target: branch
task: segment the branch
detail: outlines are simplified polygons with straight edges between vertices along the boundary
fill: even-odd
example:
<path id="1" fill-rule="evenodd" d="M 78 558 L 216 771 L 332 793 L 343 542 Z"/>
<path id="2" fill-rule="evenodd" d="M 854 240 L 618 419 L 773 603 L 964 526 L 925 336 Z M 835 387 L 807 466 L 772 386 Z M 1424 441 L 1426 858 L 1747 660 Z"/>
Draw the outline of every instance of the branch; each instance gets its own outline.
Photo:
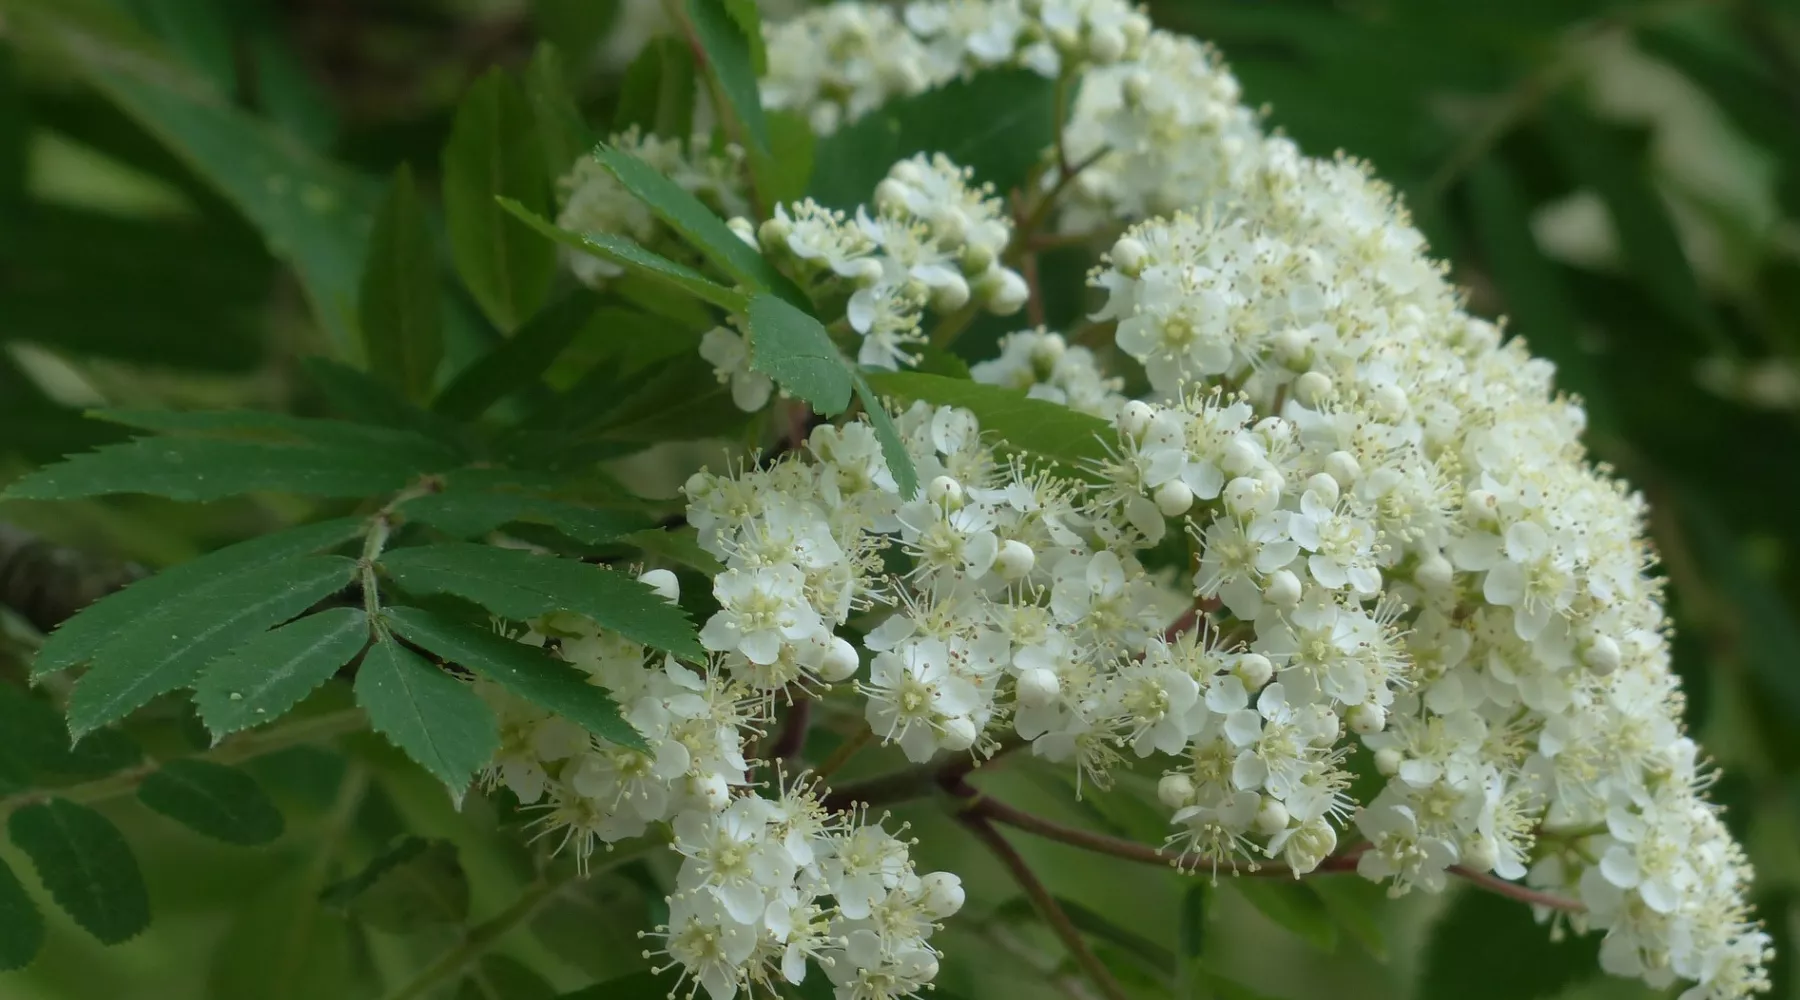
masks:
<path id="1" fill-rule="evenodd" d="M 1005 739 L 984 758 L 971 753 L 956 755 L 942 762 L 923 764 L 877 776 L 831 791 L 821 802 L 831 811 L 844 811 L 855 805 L 881 806 L 925 797 L 940 789 L 952 791 L 963 785 L 963 781 L 972 771 L 1012 751 L 1026 746 L 1028 742 L 1015 738 Z"/>
<path id="2" fill-rule="evenodd" d="M 1101 993 L 1110 1000 L 1128 1000 L 1123 988 L 1089 947 L 1078 930 L 1047 889 L 1037 878 L 1027 863 L 988 820 L 971 812 L 958 817 L 962 823 L 1005 865 L 1046 921 Z"/>
<path id="3" fill-rule="evenodd" d="M 141 566 L 106 562 L 79 551 L 57 545 L 11 524 L 0 523 L 0 605 L 13 609 L 41 633 L 47 634 L 91 603 L 147 575 Z"/>
<path id="4" fill-rule="evenodd" d="M 1502 879 L 1490 873 L 1476 872 L 1459 865 L 1450 867 L 1450 872 L 1489 892 L 1536 906 L 1570 912 L 1585 911 L 1585 906 L 1579 901 L 1536 890 L 1520 884 Z"/>

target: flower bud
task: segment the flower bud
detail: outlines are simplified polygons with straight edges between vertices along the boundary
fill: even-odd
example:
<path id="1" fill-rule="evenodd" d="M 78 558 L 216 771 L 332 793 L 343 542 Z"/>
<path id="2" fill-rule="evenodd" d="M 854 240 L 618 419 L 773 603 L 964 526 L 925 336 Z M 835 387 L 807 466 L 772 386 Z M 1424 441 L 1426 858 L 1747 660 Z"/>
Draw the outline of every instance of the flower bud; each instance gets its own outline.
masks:
<path id="1" fill-rule="evenodd" d="M 1305 332 L 1297 329 L 1287 329 L 1277 334 L 1272 341 L 1273 354 L 1277 361 L 1291 370 L 1305 371 L 1313 360 L 1313 338 Z"/>
<path id="2" fill-rule="evenodd" d="M 986 274 L 995 264 L 996 256 L 994 249 L 984 243 L 972 243 L 964 245 L 960 253 L 959 263 L 964 275 L 977 276 Z"/>
<path id="3" fill-rule="evenodd" d="M 1318 473 L 1308 478 L 1305 485 L 1305 491 L 1314 493 L 1322 503 L 1329 507 L 1335 506 L 1340 496 L 1339 481 L 1327 473 Z"/>
<path id="4" fill-rule="evenodd" d="M 1224 504 L 1227 511 L 1238 518 L 1247 518 L 1272 511 L 1279 502 L 1279 494 L 1258 478 L 1240 476 L 1228 482 L 1223 492 Z"/>
<path id="5" fill-rule="evenodd" d="M 948 206 L 931 220 L 931 230 L 941 246 L 950 247 L 960 246 L 966 241 L 968 234 L 968 220 L 966 215 L 961 209 L 954 206 Z"/>
<path id="6" fill-rule="evenodd" d="M 1110 258 L 1115 269 L 1130 277 L 1137 277 L 1147 262 L 1148 251 L 1142 242 L 1129 235 L 1118 240 L 1111 249 Z"/>
<path id="7" fill-rule="evenodd" d="M 1316 819 L 1303 825 L 1289 837 L 1283 849 L 1283 856 L 1292 871 L 1298 876 L 1312 871 L 1337 849 L 1337 835 L 1328 822 L 1322 819 Z"/>
<path id="8" fill-rule="evenodd" d="M 1264 586 L 1263 595 L 1264 599 L 1277 608 L 1288 609 L 1297 606 L 1302 596 L 1302 586 L 1296 574 L 1286 569 L 1281 569 L 1270 574 L 1268 583 Z"/>
<path id="9" fill-rule="evenodd" d="M 1473 527 L 1487 529 L 1497 527 L 1497 520 L 1499 501 L 1497 496 L 1490 491 L 1482 489 L 1470 490 L 1465 496 L 1462 512 L 1466 523 Z"/>
<path id="10" fill-rule="evenodd" d="M 918 186 L 925 178 L 923 168 L 913 159 L 903 159 L 893 164 L 888 173 L 888 177 L 894 180 L 910 186 Z"/>
<path id="11" fill-rule="evenodd" d="M 892 176 L 881 181 L 877 186 L 875 192 L 875 202 L 878 208 L 884 211 L 897 213 L 905 210 L 908 191 L 907 185 Z"/>
<path id="12" fill-rule="evenodd" d="M 1232 671 L 1240 680 L 1248 692 L 1255 692 L 1263 688 L 1270 680 L 1273 674 L 1273 663 L 1264 655 L 1253 652 L 1248 652 L 1241 655 L 1233 666 Z"/>
<path id="13" fill-rule="evenodd" d="M 1621 662 L 1622 654 L 1617 642 L 1607 635 L 1596 635 L 1580 649 L 1582 662 L 1594 673 L 1600 676 L 1606 676 L 1617 670 Z"/>
<path id="14" fill-rule="evenodd" d="M 943 723 L 938 743 L 942 748 L 952 751 L 963 751 L 973 746 L 979 735 L 979 731 L 974 722 L 967 716 L 955 716 L 948 719 Z"/>
<path id="15" fill-rule="evenodd" d="M 1331 453 L 1325 459 L 1325 472 L 1335 480 L 1340 487 L 1348 488 L 1354 484 L 1360 476 L 1360 465 L 1355 456 L 1348 452 L 1339 450 Z"/>
<path id="16" fill-rule="evenodd" d="M 1091 31 L 1088 46 L 1088 54 L 1097 64 L 1106 65 L 1116 62 L 1124 56 L 1127 50 L 1127 38 L 1120 29 L 1110 26 L 1103 26 Z"/>
<path id="17" fill-rule="evenodd" d="M 1265 796 L 1254 819 L 1254 824 L 1257 831 L 1265 836 L 1272 836 L 1286 829 L 1290 818 L 1288 810 L 1279 800 Z"/>
<path id="18" fill-rule="evenodd" d="M 752 249 L 759 249 L 757 237 L 755 229 L 750 221 L 742 217 L 734 217 L 727 221 L 728 228 L 742 241 Z"/>
<path id="19" fill-rule="evenodd" d="M 1136 69 L 1126 75 L 1121 86 L 1122 96 L 1127 107 L 1141 106 L 1154 88 L 1155 81 L 1147 71 Z"/>
<path id="20" fill-rule="evenodd" d="M 1155 415 L 1154 409 L 1147 403 L 1137 400 L 1132 400 L 1121 409 L 1117 418 L 1119 427 L 1126 435 L 1135 438 L 1139 437 L 1147 430 Z"/>
<path id="21" fill-rule="evenodd" d="M 1155 491 L 1154 498 L 1158 508 L 1165 517 L 1178 517 L 1187 512 L 1194 503 L 1194 494 L 1186 484 L 1177 479 L 1164 484 Z"/>
<path id="22" fill-rule="evenodd" d="M 716 812 L 724 809 L 730 803 L 731 797 L 730 790 L 724 777 L 716 772 L 708 772 L 702 775 L 689 776 L 690 791 L 711 810 Z"/>
<path id="23" fill-rule="evenodd" d="M 1297 378 L 1293 384 L 1293 394 L 1295 399 L 1302 404 L 1315 409 L 1330 397 L 1334 389 L 1332 381 L 1327 375 L 1317 371 L 1308 371 Z"/>
<path id="24" fill-rule="evenodd" d="M 967 304 L 971 296 L 971 290 L 966 280 L 958 275 L 952 275 L 949 280 L 933 288 L 931 296 L 931 308 L 938 312 L 953 312 Z"/>
<path id="25" fill-rule="evenodd" d="M 980 283 L 988 312 L 997 315 L 1009 315 L 1022 309 L 1030 295 L 1030 289 L 1021 275 L 1009 269 L 997 268 L 984 275 Z"/>
<path id="26" fill-rule="evenodd" d="M 680 590 L 679 581 L 674 573 L 665 569 L 652 569 L 638 576 L 637 581 L 648 586 L 667 602 L 676 604 L 679 600 Z"/>
<path id="27" fill-rule="evenodd" d="M 1002 577 L 1009 580 L 1018 579 L 1030 573 L 1035 566 L 1036 556 L 1032 548 L 1027 543 L 1014 539 L 1002 543 L 995 561 L 995 567 Z"/>
<path id="28" fill-rule="evenodd" d="M 1391 777 L 1397 774 L 1405 758 L 1399 750 L 1390 746 L 1376 751 L 1374 757 L 1374 763 L 1378 772 L 1384 776 Z"/>
<path id="29" fill-rule="evenodd" d="M 845 262 L 839 269 L 839 273 L 858 288 L 869 288 L 879 283 L 884 278 L 884 270 L 881 262 L 873 258 L 865 257 Z"/>
<path id="30" fill-rule="evenodd" d="M 860 663 L 856 649 L 850 642 L 840 636 L 833 636 L 828 645 L 827 651 L 816 671 L 822 681 L 835 684 L 848 680 L 858 672 Z"/>
<path id="31" fill-rule="evenodd" d="M 758 230 L 758 236 L 764 250 L 770 252 L 787 249 L 787 241 L 792 232 L 792 224 L 785 218 L 778 216 L 763 221 Z"/>
<path id="32" fill-rule="evenodd" d="M 1352 707 L 1346 714 L 1346 722 L 1351 730 L 1360 735 L 1371 735 L 1384 730 L 1386 719 L 1385 709 L 1373 703 L 1364 703 Z"/>
<path id="33" fill-rule="evenodd" d="M 1186 773 L 1174 772 L 1163 776 L 1158 783 L 1157 792 L 1159 800 L 1169 809 L 1180 809 L 1192 804 L 1195 788 L 1190 777 Z"/>
<path id="34" fill-rule="evenodd" d="M 1389 421 L 1397 421 L 1404 417 L 1408 410 L 1409 401 L 1405 391 L 1395 385 L 1389 384 L 1378 387 L 1372 395 L 1371 402 L 1376 412 Z"/>
<path id="35" fill-rule="evenodd" d="M 1499 860 L 1496 846 L 1491 838 L 1477 835 L 1471 837 L 1462 844 L 1460 864 L 1465 868 L 1478 872 L 1489 872 Z"/>
<path id="36" fill-rule="evenodd" d="M 929 501 L 945 509 L 956 509 L 962 506 L 964 495 L 959 483 L 951 477 L 941 475 L 936 477 L 928 484 L 926 494 Z"/>
<path id="37" fill-rule="evenodd" d="M 1241 436 L 1230 441 L 1223 450 L 1222 467 L 1230 474 L 1236 476 L 1251 475 L 1257 472 L 1265 463 L 1262 455 L 1254 444 Z"/>
<path id="38" fill-rule="evenodd" d="M 1421 588 L 1428 591 L 1442 591 L 1448 589 L 1453 581 L 1454 570 L 1448 559 L 1440 552 L 1432 552 L 1421 560 L 1414 572 L 1413 581 Z"/>
<path id="39" fill-rule="evenodd" d="M 920 898 L 925 913 L 934 920 L 941 920 L 950 917 L 960 910 L 965 900 L 965 891 L 958 876 L 953 873 L 940 871 L 926 874 L 920 880 Z"/>
<path id="40" fill-rule="evenodd" d="M 1053 672 L 1045 668 L 1038 667 L 1024 670 L 1019 675 L 1016 684 L 1017 700 L 1022 707 L 1035 709 L 1048 706 L 1060 695 L 1060 682 Z"/>

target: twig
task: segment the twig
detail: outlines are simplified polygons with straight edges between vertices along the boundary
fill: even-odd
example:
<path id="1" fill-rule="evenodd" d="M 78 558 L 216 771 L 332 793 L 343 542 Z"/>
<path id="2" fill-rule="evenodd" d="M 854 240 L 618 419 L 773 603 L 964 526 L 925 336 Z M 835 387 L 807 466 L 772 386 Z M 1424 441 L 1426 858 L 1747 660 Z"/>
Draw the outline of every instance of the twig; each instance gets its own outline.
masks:
<path id="1" fill-rule="evenodd" d="M 1014 738 L 1004 741 L 984 757 L 968 754 L 956 756 L 940 763 L 927 763 L 881 775 L 833 790 L 823 798 L 823 806 L 834 811 L 842 811 L 858 804 L 873 806 L 887 805 L 925 797 L 941 789 L 950 790 L 962 785 L 967 775 L 985 764 L 1026 745 L 1026 741 Z"/>
<path id="2" fill-rule="evenodd" d="M 1110 1000 L 1128 1000 L 1123 988 L 1089 947 L 1079 931 L 1023 858 L 989 821 L 973 813 L 965 813 L 959 819 L 1006 867 L 1036 907 L 1041 915 L 1103 995 Z"/>
<path id="3" fill-rule="evenodd" d="M 1450 872 L 1489 892 L 1512 899 L 1551 909 L 1572 912 L 1585 910 L 1585 906 L 1579 901 L 1536 890 L 1529 887 L 1502 879 L 1490 873 L 1475 872 L 1460 866 L 1451 866 Z"/>

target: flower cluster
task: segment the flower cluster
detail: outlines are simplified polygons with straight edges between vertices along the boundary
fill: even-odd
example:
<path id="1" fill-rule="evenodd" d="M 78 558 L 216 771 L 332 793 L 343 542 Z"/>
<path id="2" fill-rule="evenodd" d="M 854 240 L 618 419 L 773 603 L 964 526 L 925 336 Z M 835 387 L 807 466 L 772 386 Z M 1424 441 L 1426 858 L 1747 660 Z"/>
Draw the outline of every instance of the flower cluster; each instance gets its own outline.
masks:
<path id="1" fill-rule="evenodd" d="M 663 255 L 679 259 L 692 258 L 692 252 L 596 158 L 583 155 L 557 183 L 561 207 L 556 224 L 574 232 L 603 232 L 625 236 Z M 740 215 L 748 209 L 743 151 L 733 144 L 714 150 L 710 136 L 698 135 L 686 142 L 644 134 L 635 127 L 609 137 L 606 143 L 644 161 L 723 216 Z M 579 280 L 596 288 L 623 273 L 619 265 L 590 255 L 569 251 L 563 257 Z"/>
<path id="2" fill-rule="evenodd" d="M 1090 415 L 1110 419 L 1127 400 L 1122 393 L 1124 380 L 1103 373 L 1093 352 L 1086 347 L 1069 345 L 1062 335 L 1039 328 L 1005 335 L 999 342 L 1000 356 L 971 366 L 971 376 L 976 381 L 1023 391 L 1031 398 L 1047 400 Z"/>

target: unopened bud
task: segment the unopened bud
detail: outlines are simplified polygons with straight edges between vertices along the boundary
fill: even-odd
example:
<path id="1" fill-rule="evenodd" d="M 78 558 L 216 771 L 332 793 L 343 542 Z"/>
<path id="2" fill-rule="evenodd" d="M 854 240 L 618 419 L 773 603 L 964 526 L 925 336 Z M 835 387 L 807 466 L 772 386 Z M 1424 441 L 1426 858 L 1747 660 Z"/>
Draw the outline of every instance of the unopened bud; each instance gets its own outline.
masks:
<path id="1" fill-rule="evenodd" d="M 1170 809 L 1184 808 L 1192 803 L 1195 792 L 1195 787 L 1190 777 L 1184 773 L 1174 772 L 1163 776 L 1158 783 L 1157 792 L 1159 800 Z"/>
<path id="2" fill-rule="evenodd" d="M 1331 475 L 1326 473 L 1318 473 L 1308 478 L 1305 484 L 1305 491 L 1315 494 L 1321 502 L 1328 507 L 1335 506 L 1340 495 L 1339 481 Z"/>
<path id="3" fill-rule="evenodd" d="M 653 569 L 642 574 L 637 578 L 639 582 L 649 587 L 667 602 L 676 604 L 679 600 L 680 590 L 679 580 L 673 572 L 665 569 Z"/>
<path id="4" fill-rule="evenodd" d="M 818 678 L 827 683 L 838 683 L 848 680 L 858 672 L 860 663 L 856 649 L 850 642 L 840 636 L 834 636 L 829 642 L 827 651 L 817 670 Z"/>
<path id="5" fill-rule="evenodd" d="M 1380 732 L 1385 728 L 1386 716 L 1385 709 L 1373 703 L 1364 703 L 1352 707 L 1346 714 L 1346 722 L 1351 730 L 1360 735 L 1370 735 Z"/>
<path id="6" fill-rule="evenodd" d="M 1264 797 L 1254 820 L 1257 831 L 1265 836 L 1272 836 L 1287 828 L 1290 817 L 1289 812 L 1282 802 L 1271 797 Z"/>
<path id="7" fill-rule="evenodd" d="M 727 221 L 728 228 L 743 242 L 754 250 L 759 247 L 755 228 L 749 220 L 741 217 L 733 217 Z"/>
<path id="8" fill-rule="evenodd" d="M 1429 591 L 1442 591 L 1448 589 L 1453 582 L 1454 570 L 1448 559 L 1441 552 L 1432 552 L 1421 560 L 1414 573 L 1414 582 L 1423 589 Z"/>
<path id="9" fill-rule="evenodd" d="M 1036 559 L 1034 550 L 1025 542 L 1012 538 L 1001 545 L 995 561 L 996 568 L 1002 577 L 1008 579 L 1018 579 L 1030 573 L 1034 567 Z"/>
<path id="10" fill-rule="evenodd" d="M 1028 668 L 1021 672 L 1016 683 L 1017 700 L 1023 708 L 1042 708 L 1052 703 L 1060 694 L 1060 683 L 1056 675 L 1045 667 Z"/>
<path id="11" fill-rule="evenodd" d="M 1265 656 L 1258 653 L 1251 652 L 1241 655 L 1231 670 L 1241 681 L 1247 691 L 1256 692 L 1263 688 L 1270 680 L 1273 674 L 1273 663 Z"/>
<path id="12" fill-rule="evenodd" d="M 938 312 L 952 312 L 961 308 L 968 303 L 971 296 L 970 286 L 962 276 L 952 274 L 947 281 L 933 287 L 931 297 L 931 308 Z"/>
<path id="13" fill-rule="evenodd" d="M 1157 507 L 1165 517 L 1177 517 L 1185 513 L 1191 508 L 1194 501 L 1194 494 L 1186 484 L 1179 480 L 1172 480 L 1157 489 L 1154 496 Z"/>
<path id="14" fill-rule="evenodd" d="M 1606 676 L 1617 670 L 1621 663 L 1622 654 L 1617 642 L 1607 635 L 1595 635 L 1585 646 L 1581 652 L 1583 663 L 1594 673 L 1601 676 Z"/>
<path id="15" fill-rule="evenodd" d="M 1135 438 L 1139 437 L 1147 430 L 1155 416 L 1155 411 L 1149 404 L 1138 400 L 1132 400 L 1122 407 L 1117 418 L 1120 430 L 1129 436 Z"/>
<path id="16" fill-rule="evenodd" d="M 967 716 L 956 716 L 946 720 L 941 727 L 938 743 L 944 749 L 952 751 L 963 751 L 972 747 L 979 735 L 979 730 L 973 721 Z"/>
<path id="17" fill-rule="evenodd" d="M 1029 299 L 1030 289 L 1021 275 L 1009 269 L 998 268 L 991 271 L 981 279 L 981 290 L 988 312 L 997 315 L 1007 315 L 1018 312 Z"/>
<path id="18" fill-rule="evenodd" d="M 1360 465 L 1355 456 L 1348 452 L 1339 450 L 1331 453 L 1325 459 L 1325 472 L 1338 482 L 1339 486 L 1347 488 L 1355 484 L 1360 476 Z"/>
<path id="19" fill-rule="evenodd" d="M 1317 371 L 1308 371 L 1297 378 L 1294 382 L 1294 398 L 1303 405 L 1316 409 L 1331 396 L 1334 387 L 1331 379 L 1326 375 Z"/>
<path id="20" fill-rule="evenodd" d="M 1387 747 L 1376 751 L 1374 757 L 1374 763 L 1378 772 L 1384 776 L 1391 777 L 1397 774 L 1404 761 L 1404 757 L 1398 749 Z"/>
<path id="21" fill-rule="evenodd" d="M 962 504 L 964 495 L 960 484 L 952 477 L 940 475 L 931 480 L 927 487 L 927 498 L 933 503 L 941 507 L 949 509 L 959 508 Z"/>
<path id="22" fill-rule="evenodd" d="M 1271 573 L 1263 592 L 1264 599 L 1277 608 L 1288 609 L 1297 606 L 1302 596 L 1302 586 L 1296 574 L 1286 569 L 1281 569 Z"/>
<path id="23" fill-rule="evenodd" d="M 1130 277 L 1138 277 L 1147 261 L 1148 252 L 1144 244 L 1135 238 L 1128 236 L 1120 239 L 1115 243 L 1110 253 L 1110 258 L 1115 269 Z"/>

